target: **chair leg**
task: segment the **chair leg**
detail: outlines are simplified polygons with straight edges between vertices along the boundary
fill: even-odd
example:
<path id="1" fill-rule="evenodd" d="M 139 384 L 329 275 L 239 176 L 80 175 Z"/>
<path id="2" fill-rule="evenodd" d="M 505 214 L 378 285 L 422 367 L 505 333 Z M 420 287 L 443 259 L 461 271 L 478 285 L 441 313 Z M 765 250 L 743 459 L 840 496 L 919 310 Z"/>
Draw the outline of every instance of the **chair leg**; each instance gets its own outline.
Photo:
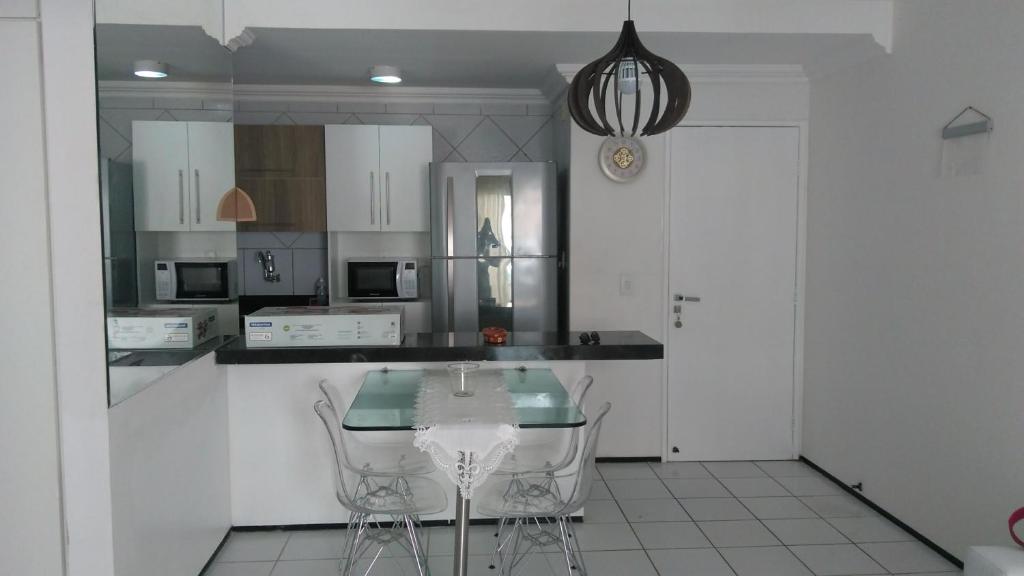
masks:
<path id="1" fill-rule="evenodd" d="M 566 527 L 562 518 L 561 517 L 557 519 L 560 537 L 567 568 L 567 574 L 571 576 L 574 565 L 572 555 L 570 548 L 568 529 Z"/>
<path id="2" fill-rule="evenodd" d="M 489 567 L 491 569 L 495 569 L 495 562 L 508 540 L 508 536 L 504 541 L 501 536 L 505 529 L 507 518 L 503 517 L 499 519 L 498 529 L 494 536 L 497 538 Z"/>
<path id="3" fill-rule="evenodd" d="M 587 576 L 587 570 L 584 562 L 582 550 L 579 547 L 579 541 L 574 527 L 571 518 L 566 516 L 561 519 L 566 528 L 569 536 L 568 542 L 575 562 L 575 566 L 580 576 Z"/>
<path id="4" fill-rule="evenodd" d="M 347 552 L 343 570 L 342 571 L 342 576 L 350 576 L 355 563 L 358 557 L 358 552 L 359 546 L 365 531 L 366 515 L 354 513 L 347 530 L 346 546 Z M 356 532 L 352 535 L 353 525 L 354 521 Z"/>
<path id="5" fill-rule="evenodd" d="M 419 576 L 429 576 L 429 568 L 427 565 L 427 558 L 422 549 L 419 542 L 415 524 L 411 516 L 405 515 L 403 519 L 408 535 L 413 553 L 414 559 Z"/>

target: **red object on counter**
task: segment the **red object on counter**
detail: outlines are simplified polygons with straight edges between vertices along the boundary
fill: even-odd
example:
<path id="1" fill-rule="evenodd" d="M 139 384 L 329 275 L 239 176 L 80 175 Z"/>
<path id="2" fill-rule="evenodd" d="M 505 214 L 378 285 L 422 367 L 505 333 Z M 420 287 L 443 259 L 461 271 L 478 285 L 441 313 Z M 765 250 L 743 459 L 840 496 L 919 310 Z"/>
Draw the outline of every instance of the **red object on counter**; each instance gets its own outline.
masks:
<path id="1" fill-rule="evenodd" d="M 1024 547 L 1024 541 L 1019 537 L 1015 531 L 1015 525 L 1024 521 L 1024 508 L 1020 508 L 1010 515 L 1008 522 L 1009 529 L 1012 539 L 1020 546 Z"/>
<path id="2" fill-rule="evenodd" d="M 485 343 L 490 344 L 503 344 L 507 342 L 508 332 L 504 328 L 496 327 L 486 327 L 481 330 Z"/>

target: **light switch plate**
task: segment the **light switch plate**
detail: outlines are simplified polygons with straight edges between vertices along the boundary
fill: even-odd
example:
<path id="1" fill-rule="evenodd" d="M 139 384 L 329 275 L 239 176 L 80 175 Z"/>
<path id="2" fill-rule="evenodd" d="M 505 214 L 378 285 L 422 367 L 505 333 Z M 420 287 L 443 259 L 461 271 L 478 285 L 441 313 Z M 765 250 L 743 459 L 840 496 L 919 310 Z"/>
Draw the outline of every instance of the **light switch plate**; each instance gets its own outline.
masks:
<path id="1" fill-rule="evenodd" d="M 632 274 L 620 274 L 619 290 L 620 296 L 633 296 L 634 292 L 634 280 Z"/>

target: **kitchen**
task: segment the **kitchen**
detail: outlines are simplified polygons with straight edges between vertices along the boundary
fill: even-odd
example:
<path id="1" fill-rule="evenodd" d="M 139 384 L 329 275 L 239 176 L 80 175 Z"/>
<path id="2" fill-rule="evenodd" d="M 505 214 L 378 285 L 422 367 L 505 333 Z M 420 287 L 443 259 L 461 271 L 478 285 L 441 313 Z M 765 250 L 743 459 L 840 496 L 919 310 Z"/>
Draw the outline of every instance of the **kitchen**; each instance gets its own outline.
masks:
<path id="1" fill-rule="evenodd" d="M 1005 506 L 1015 498 L 1006 413 L 1007 343 L 1013 308 L 990 261 L 1011 259 L 1013 202 L 992 193 L 1013 180 L 1013 108 L 998 98 L 1018 85 L 979 63 L 983 52 L 1005 69 L 1011 50 L 977 32 L 1019 20 L 1016 9 L 986 5 L 973 14 L 947 2 L 933 10 L 917 0 L 783 1 L 768 12 L 739 0 L 732 11 L 697 0 L 678 5 L 533 6 L 544 18 L 490 6 L 428 13 L 406 4 L 391 20 L 364 7 L 320 6 L 310 14 L 225 0 L 218 13 L 186 14 L 99 1 L 95 18 L 95 125 L 98 135 L 97 254 L 88 245 L 91 209 L 57 169 L 70 157 L 49 149 L 47 206 L 53 342 L 63 486 L 69 486 L 67 540 L 93 559 L 111 547 L 109 574 L 197 574 L 464 573 L 629 573 L 956 573 L 981 543 L 1006 541 Z M 650 82 L 643 67 L 621 67 L 613 83 L 586 85 L 586 65 L 633 31 L 640 41 L 687 76 L 672 78 L 666 100 L 691 104 L 658 133 L 623 139 L 598 136 L 579 103 L 605 90 L 626 97 Z M 332 486 L 331 473 L 349 474 L 335 434 L 387 443 L 369 450 L 431 471 L 397 476 L 427 489 L 421 507 L 394 509 L 401 540 L 364 551 L 374 512 Z M 565 507 L 550 511 L 556 547 L 522 556 L 517 535 L 536 536 L 528 518 L 489 505 L 491 493 L 533 448 L 559 449 L 564 441 L 574 458 L 544 456 L 528 470 L 559 476 L 543 485 Z M 482 435 L 462 434 L 458 441 L 496 439 L 483 473 L 431 450 L 422 399 L 440 389 L 448 405 L 475 406 L 460 418 L 500 418 Z M 89 324 L 105 357 L 104 406 L 95 369 L 68 369 L 99 348 L 80 333 Z M 66 116 L 46 122 L 46 140 L 60 142 L 76 123 Z M 977 282 L 988 282 L 965 307 L 947 308 Z M 610 120 L 636 112 L 605 99 Z M 461 481 L 491 477 L 476 496 Z M 48 71 L 46 94 L 67 82 Z M 27 429 L 23 415 L 5 412 L 5 421 Z M 580 483 L 587 498 L 562 502 Z M 949 470 L 950 453 L 972 465 Z M 64 62 L 50 51 L 40 70 Z M 967 469 L 993 471 L 976 483 Z M 62 35 L 45 33 L 43 51 Z"/>
<path id="2" fill-rule="evenodd" d="M 164 516 L 160 509 L 177 500 L 177 512 L 191 508 L 190 532 L 215 533 L 228 527 L 344 525 L 344 509 L 325 505 L 330 458 L 317 444 L 302 440 L 323 435 L 309 409 L 321 380 L 354 394 L 373 373 L 444 368 L 459 362 L 576 382 L 599 364 L 621 360 L 634 365 L 662 357 L 662 344 L 639 331 L 567 332 L 567 220 L 566 166 L 559 166 L 554 136 L 568 130 L 568 116 L 555 117 L 551 102 L 539 92 L 513 89 L 368 88 L 243 84 L 244 69 L 261 70 L 286 55 L 240 49 L 224 67 L 190 73 L 187 60 L 167 65 L 172 77 L 149 83 L 127 79 L 140 64 L 123 59 L 142 50 L 164 59 L 159 46 L 192 45 L 194 61 L 208 68 L 223 61 L 223 48 L 196 30 L 100 24 L 96 32 L 100 75 L 101 152 L 115 171 L 130 163 L 136 253 L 128 268 L 137 274 L 137 308 L 110 307 L 112 467 L 115 479 L 115 547 L 133 552 L 119 560 L 125 573 L 167 544 L 144 538 L 139 525 Z M 197 476 L 166 490 L 194 486 L 145 514 L 121 507 L 167 481 L 150 475 L 169 466 L 168 457 Z M 181 425 L 164 410 L 167 403 L 197 404 L 185 439 L 164 433 Z M 269 46 L 301 44 L 311 34 L 260 30 Z M 460 495 L 450 488 L 447 509 L 423 519 L 446 523 L 456 516 Z M 198 432 L 224 437 L 201 454 L 186 455 Z M 137 344 L 138 333 L 155 324 L 147 336 L 184 349 L 153 350 Z M 211 378 L 226 381 L 226 395 L 212 394 Z M 154 450 L 153 442 L 182 446 L 182 453 Z M 108 197 L 130 195 L 107 184 Z M 212 328 L 200 337 L 198 323 L 206 320 Z"/>

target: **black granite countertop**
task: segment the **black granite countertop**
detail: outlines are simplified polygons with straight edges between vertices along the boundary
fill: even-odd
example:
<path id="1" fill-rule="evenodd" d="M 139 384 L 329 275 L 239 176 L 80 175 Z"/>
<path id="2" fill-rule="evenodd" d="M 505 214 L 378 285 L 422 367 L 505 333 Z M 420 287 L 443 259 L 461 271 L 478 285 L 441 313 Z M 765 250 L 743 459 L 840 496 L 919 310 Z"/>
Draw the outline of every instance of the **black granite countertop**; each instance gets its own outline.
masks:
<path id="1" fill-rule="evenodd" d="M 241 338 L 226 343 L 217 350 L 216 359 L 218 364 L 292 364 L 315 363 L 407 362 L 506 361 L 613 360 L 646 360 L 663 358 L 663 344 L 638 331 L 600 331 L 601 344 L 597 345 L 584 345 L 580 343 L 579 332 L 513 332 L 509 334 L 508 342 L 502 345 L 485 344 L 480 334 L 471 332 L 407 334 L 401 346 L 385 346 L 248 348 Z"/>
<path id="2" fill-rule="evenodd" d="M 214 350 L 221 346 L 238 340 L 238 336 L 217 336 L 193 348 L 185 349 L 124 349 L 118 350 L 114 349 L 108 350 L 108 366 L 115 367 L 179 366 L 189 362 Z"/>

